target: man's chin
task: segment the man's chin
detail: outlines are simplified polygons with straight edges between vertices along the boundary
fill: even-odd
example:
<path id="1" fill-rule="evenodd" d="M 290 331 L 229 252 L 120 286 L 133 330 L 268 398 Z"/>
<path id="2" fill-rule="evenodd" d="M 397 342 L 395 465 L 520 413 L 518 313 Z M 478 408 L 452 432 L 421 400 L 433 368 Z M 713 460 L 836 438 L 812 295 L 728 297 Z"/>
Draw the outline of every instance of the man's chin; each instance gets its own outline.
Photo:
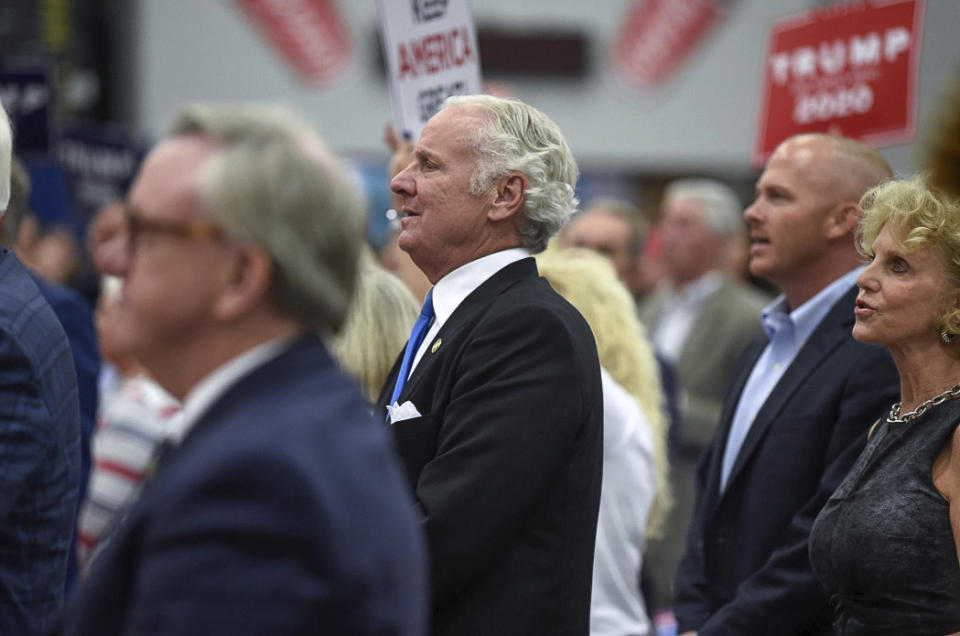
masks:
<path id="1" fill-rule="evenodd" d="M 763 259 L 759 258 L 753 258 L 749 260 L 748 266 L 748 270 L 751 276 L 761 279 L 768 279 L 771 272 L 772 271 L 771 264 Z"/>

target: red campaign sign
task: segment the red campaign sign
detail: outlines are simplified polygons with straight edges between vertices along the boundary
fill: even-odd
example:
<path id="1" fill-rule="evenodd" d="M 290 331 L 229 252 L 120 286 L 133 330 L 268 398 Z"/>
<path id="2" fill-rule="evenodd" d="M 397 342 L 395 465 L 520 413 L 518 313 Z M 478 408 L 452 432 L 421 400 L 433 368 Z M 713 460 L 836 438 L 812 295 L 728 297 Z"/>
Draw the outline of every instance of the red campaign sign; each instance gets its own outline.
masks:
<path id="1" fill-rule="evenodd" d="M 625 22 L 613 52 L 614 68 L 629 82 L 644 87 L 656 85 L 664 81 L 693 50 L 715 24 L 724 11 L 720 4 L 727 5 L 732 0 L 642 0 L 634 4 Z"/>
<path id="2" fill-rule="evenodd" d="M 331 0 L 236 0 L 237 4 L 304 81 L 317 84 L 327 81 L 341 70 L 349 60 L 350 48 L 347 32 Z"/>
<path id="3" fill-rule="evenodd" d="M 783 20 L 772 27 L 765 72 L 762 108 L 754 160 L 760 166 L 780 142 L 792 135 L 813 132 L 832 132 L 876 145 L 907 142 L 915 135 L 916 87 L 917 66 L 922 40 L 923 0 L 890 0 L 886 1 L 858 2 L 815 10 Z"/>

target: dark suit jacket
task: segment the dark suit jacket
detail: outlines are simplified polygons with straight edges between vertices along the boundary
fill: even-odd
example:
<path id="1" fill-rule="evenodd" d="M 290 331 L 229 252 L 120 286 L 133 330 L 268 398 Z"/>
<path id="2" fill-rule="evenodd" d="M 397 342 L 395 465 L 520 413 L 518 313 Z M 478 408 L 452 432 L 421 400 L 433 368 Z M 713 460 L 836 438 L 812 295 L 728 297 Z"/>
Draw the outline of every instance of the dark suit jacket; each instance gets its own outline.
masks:
<path id="1" fill-rule="evenodd" d="M 533 258 L 507 265 L 470 294 L 448 319 L 407 382 L 398 402 L 412 401 L 423 417 L 392 423 L 396 444 L 424 520 L 431 562 L 433 612 L 432 633 L 462 636 L 588 634 L 593 555 L 602 466 L 602 397 L 597 356 L 591 332 L 580 314 L 539 278 Z M 393 388 L 400 360 L 386 381 L 378 406 L 381 415 Z"/>
<path id="2" fill-rule="evenodd" d="M 733 415 L 747 378 L 767 342 L 765 335 L 758 338 L 744 352 L 724 407 L 716 437 L 703 456 L 698 473 L 698 497 L 686 550 L 677 574 L 675 608 L 681 631 L 699 630 L 700 636 L 731 635 L 790 635 L 828 632 L 832 620 L 824 591 L 812 573 L 807 550 L 808 532 L 819 510 L 844 477 L 864 445 L 869 427 L 898 398 L 898 377 L 890 357 L 884 348 L 857 343 L 851 336 L 856 288 L 839 300 L 814 331 L 759 412 L 743 444 L 723 494 L 718 494 L 722 459 Z"/>
<path id="3" fill-rule="evenodd" d="M 416 635 L 424 632 L 426 617 L 426 557 L 413 506 L 381 422 L 374 422 L 353 381 L 342 376 L 317 336 L 303 336 L 276 357 L 239 380 L 202 416 L 177 449 L 170 451 L 78 589 L 59 630 L 62 634 L 265 634 Z"/>
<path id="4" fill-rule="evenodd" d="M 0 634 L 29 634 L 46 632 L 62 606 L 69 549 L 74 535 L 80 467 L 80 431 L 77 386 L 69 344 L 60 323 L 30 277 L 10 250 L 0 250 Z"/>
<path id="5" fill-rule="evenodd" d="M 38 275 L 32 273 L 32 279 L 53 310 L 66 334 L 74 362 L 79 396 L 81 435 L 80 445 L 81 455 L 78 493 L 81 502 L 85 496 L 91 461 L 90 448 L 98 404 L 100 361 L 98 341 L 90 308 L 84 297 L 71 289 L 50 283 Z M 68 587 L 75 577 L 76 565 L 75 538 L 71 546 L 67 578 Z"/>

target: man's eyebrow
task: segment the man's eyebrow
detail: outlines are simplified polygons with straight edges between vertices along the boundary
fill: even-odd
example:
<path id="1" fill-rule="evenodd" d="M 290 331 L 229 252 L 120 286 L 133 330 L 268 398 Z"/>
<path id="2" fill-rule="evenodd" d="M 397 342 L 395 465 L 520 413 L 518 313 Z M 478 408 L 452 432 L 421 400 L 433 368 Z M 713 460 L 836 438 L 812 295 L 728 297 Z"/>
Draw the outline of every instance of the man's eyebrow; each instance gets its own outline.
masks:
<path id="1" fill-rule="evenodd" d="M 428 149 L 420 148 L 414 149 L 414 156 L 421 161 L 426 160 L 437 161 L 437 156 Z"/>

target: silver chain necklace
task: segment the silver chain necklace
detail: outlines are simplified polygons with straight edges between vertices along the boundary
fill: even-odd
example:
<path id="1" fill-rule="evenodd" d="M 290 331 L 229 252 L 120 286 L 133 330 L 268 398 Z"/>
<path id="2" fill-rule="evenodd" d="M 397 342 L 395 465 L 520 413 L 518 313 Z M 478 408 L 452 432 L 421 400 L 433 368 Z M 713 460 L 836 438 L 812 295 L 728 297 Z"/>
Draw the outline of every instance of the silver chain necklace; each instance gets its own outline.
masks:
<path id="1" fill-rule="evenodd" d="M 918 418 L 930 408 L 939 405 L 946 401 L 960 397 L 960 382 L 949 389 L 921 403 L 914 409 L 904 414 L 900 413 L 901 406 L 900 402 L 895 403 L 892 408 L 886 419 L 887 423 L 903 423 L 911 421 Z"/>

